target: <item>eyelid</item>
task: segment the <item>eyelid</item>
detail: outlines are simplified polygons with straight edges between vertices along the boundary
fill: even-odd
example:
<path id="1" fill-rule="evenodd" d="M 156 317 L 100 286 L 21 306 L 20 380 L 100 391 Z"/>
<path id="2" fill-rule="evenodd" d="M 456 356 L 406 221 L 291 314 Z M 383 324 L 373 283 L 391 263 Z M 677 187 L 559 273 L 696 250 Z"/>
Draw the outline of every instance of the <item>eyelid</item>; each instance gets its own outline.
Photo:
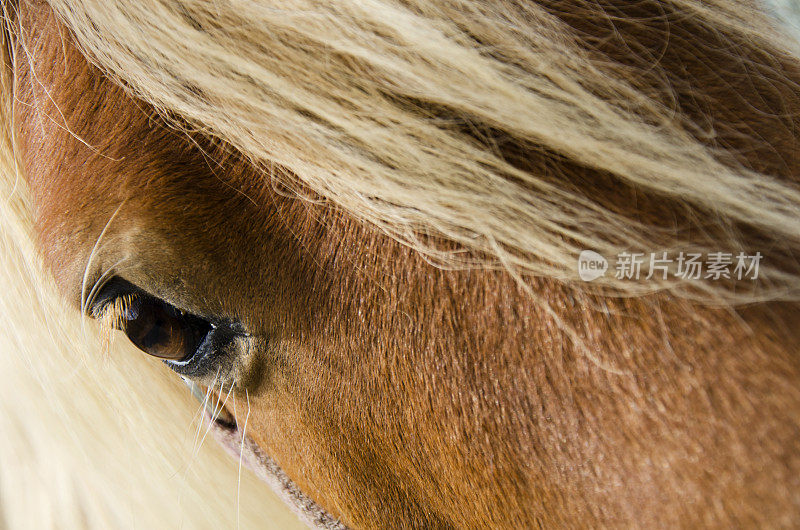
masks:
<path id="1" fill-rule="evenodd" d="M 197 318 L 207 321 L 213 328 L 221 324 L 229 324 L 243 329 L 237 334 L 246 335 L 242 326 L 237 322 L 221 319 L 215 316 L 178 307 L 160 296 L 153 294 L 142 289 L 135 284 L 118 276 L 114 276 L 99 290 L 99 294 L 93 299 L 87 308 L 87 312 L 90 316 L 99 320 L 103 312 L 109 309 L 108 305 L 114 303 L 116 299 L 127 295 L 131 295 L 130 301 L 137 299 L 143 301 L 152 299 L 164 304 L 184 316 Z"/>

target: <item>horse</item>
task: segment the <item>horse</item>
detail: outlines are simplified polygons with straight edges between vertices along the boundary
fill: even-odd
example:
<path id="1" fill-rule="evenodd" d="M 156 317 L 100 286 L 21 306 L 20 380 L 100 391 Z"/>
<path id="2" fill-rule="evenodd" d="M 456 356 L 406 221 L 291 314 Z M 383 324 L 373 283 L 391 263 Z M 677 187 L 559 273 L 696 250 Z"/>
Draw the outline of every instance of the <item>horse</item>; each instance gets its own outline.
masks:
<path id="1" fill-rule="evenodd" d="M 175 0 L 22 0 L 4 2 L 4 156 L 15 193 L 25 197 L 38 259 L 83 326 L 129 337 L 132 344 L 178 374 L 205 403 L 207 427 L 231 453 L 271 486 L 313 528 L 789 527 L 800 521 L 800 308 L 798 138 L 800 59 L 789 39 L 756 3 L 686 0 L 515 2 L 507 0 L 219 2 Z M 701 275 L 685 275 L 688 255 L 705 259 Z M 155 408 L 171 407 L 151 394 Z"/>

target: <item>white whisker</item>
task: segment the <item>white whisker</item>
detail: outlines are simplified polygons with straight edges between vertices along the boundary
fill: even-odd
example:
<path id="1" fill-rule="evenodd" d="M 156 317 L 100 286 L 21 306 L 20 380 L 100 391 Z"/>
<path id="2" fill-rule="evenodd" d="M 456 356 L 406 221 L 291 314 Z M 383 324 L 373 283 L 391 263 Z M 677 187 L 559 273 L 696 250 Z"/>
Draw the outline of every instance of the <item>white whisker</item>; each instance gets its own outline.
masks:
<path id="1" fill-rule="evenodd" d="M 81 325 L 83 334 L 85 339 L 87 338 L 85 325 L 87 308 L 87 293 L 86 291 L 88 279 L 91 269 L 92 262 L 98 251 L 101 242 L 108 230 L 111 224 L 121 210 L 126 201 L 123 200 L 108 220 L 92 248 L 89 255 L 83 274 L 81 288 L 81 300 L 80 304 L 81 316 Z"/>
<path id="2" fill-rule="evenodd" d="M 198 454 L 206 437 L 213 427 L 214 424 L 221 413 L 233 389 L 235 382 L 232 382 L 230 388 L 223 401 L 220 396 L 224 390 L 224 383 L 220 382 L 220 391 L 218 395 L 218 399 L 217 404 L 219 408 L 215 406 L 203 437 L 200 442 L 200 446 L 196 449 Z"/>
<path id="3" fill-rule="evenodd" d="M 246 438 L 246 433 L 250 412 L 249 392 L 245 388 L 245 394 L 248 408 L 242 431 L 242 434 L 240 446 L 240 454 L 238 468 L 237 493 L 237 530 L 240 526 L 240 508 L 241 486 L 241 475 L 243 456 L 244 446 Z M 234 400 L 234 416 L 235 414 L 235 398 Z"/>
<path id="4" fill-rule="evenodd" d="M 197 435 L 194 442 L 192 452 L 192 456 L 190 460 L 189 465 L 191 464 L 199 453 L 202 444 L 205 437 L 205 433 L 203 434 L 202 439 L 198 440 L 204 423 L 203 418 L 205 413 L 209 407 L 209 400 L 219 377 L 219 368 L 214 379 L 208 389 L 205 400 L 202 405 L 201 418 L 198 428 Z M 222 384 L 220 381 L 220 388 L 222 388 Z"/>
<path id="5" fill-rule="evenodd" d="M 97 295 L 111 277 L 112 274 L 119 265 L 126 261 L 127 258 L 122 258 L 105 270 L 95 282 L 88 294 L 85 306 L 87 309 L 92 306 Z"/>

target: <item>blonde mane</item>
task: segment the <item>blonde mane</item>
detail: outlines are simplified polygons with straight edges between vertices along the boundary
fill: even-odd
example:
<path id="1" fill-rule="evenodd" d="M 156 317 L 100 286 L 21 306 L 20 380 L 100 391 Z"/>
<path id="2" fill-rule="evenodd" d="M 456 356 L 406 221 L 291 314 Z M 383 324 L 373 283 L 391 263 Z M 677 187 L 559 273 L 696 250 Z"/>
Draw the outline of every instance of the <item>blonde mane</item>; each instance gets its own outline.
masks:
<path id="1" fill-rule="evenodd" d="M 575 30 L 534 2 L 369 1 L 220 3 L 81 0 L 50 1 L 85 52 L 102 70 L 181 127 L 213 135 L 241 151 L 273 178 L 290 187 L 306 189 L 401 240 L 444 267 L 505 267 L 521 278 L 538 275 L 576 282 L 576 256 L 586 248 L 610 257 L 626 249 L 634 251 L 692 250 L 704 253 L 768 248 L 781 257 L 764 260 L 758 292 L 717 282 L 684 282 L 673 278 L 641 284 L 606 276 L 594 282 L 616 294 L 635 294 L 665 288 L 706 301 L 731 302 L 800 297 L 796 257 L 800 244 L 800 188 L 793 182 L 750 169 L 713 141 L 716 131 L 683 115 L 670 96 L 637 85 L 643 75 L 659 75 L 658 51 L 642 51 L 641 65 L 624 68 L 586 50 Z M 790 43 L 760 11 L 745 3 L 680 0 L 664 4 L 663 27 L 682 17 L 694 17 L 702 27 L 725 29 L 730 57 L 742 43 L 754 44 L 778 56 L 790 54 Z M 671 201 L 687 213 L 675 219 L 644 220 L 616 211 L 596 198 L 605 183 L 567 179 L 553 159 L 608 174 L 611 184 L 657 200 Z M 522 168 L 497 142 L 543 154 L 544 167 Z M 586 15 L 615 17 L 595 7 Z"/>

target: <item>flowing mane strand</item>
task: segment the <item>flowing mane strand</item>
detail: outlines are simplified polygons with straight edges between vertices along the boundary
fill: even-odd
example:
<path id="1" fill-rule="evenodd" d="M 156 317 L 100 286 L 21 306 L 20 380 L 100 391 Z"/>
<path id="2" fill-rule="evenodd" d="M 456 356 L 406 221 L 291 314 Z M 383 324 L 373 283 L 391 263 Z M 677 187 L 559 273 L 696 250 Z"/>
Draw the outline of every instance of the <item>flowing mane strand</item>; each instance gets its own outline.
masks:
<path id="1" fill-rule="evenodd" d="M 575 282 L 577 255 L 586 248 L 611 256 L 623 250 L 720 252 L 741 250 L 770 252 L 763 262 L 758 290 L 722 282 L 687 282 L 673 278 L 641 284 L 606 276 L 593 283 L 609 292 L 625 295 L 666 288 L 706 301 L 726 302 L 798 298 L 799 196 L 794 128 L 798 109 L 798 63 L 772 23 L 747 2 L 488 2 L 308 1 L 211 4 L 193 2 L 52 0 L 52 4 L 87 55 L 108 74 L 181 127 L 215 136 L 242 152 L 269 177 L 297 190 L 309 190 L 417 249 L 435 263 L 447 267 L 505 267 L 522 280 L 537 274 Z"/>

